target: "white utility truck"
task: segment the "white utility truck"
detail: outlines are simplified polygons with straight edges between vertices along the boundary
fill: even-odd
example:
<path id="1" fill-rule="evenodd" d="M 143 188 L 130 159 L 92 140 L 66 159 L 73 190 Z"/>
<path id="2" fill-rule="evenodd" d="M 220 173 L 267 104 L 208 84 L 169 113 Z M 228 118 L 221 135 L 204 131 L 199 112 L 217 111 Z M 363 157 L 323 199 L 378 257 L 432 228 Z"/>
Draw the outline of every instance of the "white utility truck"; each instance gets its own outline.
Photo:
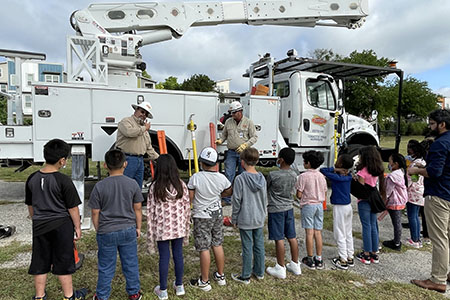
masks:
<path id="1" fill-rule="evenodd" d="M 174 156 L 180 168 L 186 168 L 191 148 L 191 134 L 187 129 L 190 118 L 195 118 L 197 149 L 211 145 L 210 124 L 216 124 L 220 117 L 218 94 L 138 88 L 138 78 L 146 67 L 138 50 L 145 45 L 181 37 L 192 26 L 205 26 L 238 23 L 253 25 L 276 25 L 305 27 L 326 26 L 344 27 L 352 29 L 360 27 L 368 13 L 368 0 L 313 0 L 291 1 L 282 0 L 262 1 L 249 0 L 245 1 L 211 1 L 119 3 L 92 4 L 87 8 L 73 13 L 69 20 L 78 35 L 67 38 L 67 83 L 34 83 L 32 90 L 33 126 L 24 126 L 20 117 L 16 115 L 16 125 L 12 113 L 12 109 L 8 108 L 8 124 L 0 126 L 0 159 L 4 165 L 20 161 L 22 170 L 32 163 L 43 162 L 42 146 L 50 139 L 59 138 L 72 145 L 72 176 L 82 199 L 87 157 L 98 162 L 103 160 L 104 153 L 114 146 L 118 121 L 132 114 L 131 105 L 146 101 L 151 103 L 154 117 L 150 132 L 155 149 L 159 149 L 156 134 L 157 129 L 165 131 L 168 152 Z M 249 91 L 256 82 L 269 88 L 268 95 L 258 96 L 247 94 L 240 99 L 246 115 L 255 122 L 259 138 L 255 146 L 260 152 L 260 161 L 266 165 L 274 162 L 280 149 L 288 145 L 295 149 L 297 154 L 296 165 L 302 170 L 301 154 L 309 149 L 318 149 L 326 154 L 325 165 L 332 165 L 338 149 L 353 153 L 362 145 L 378 145 L 379 140 L 376 133 L 368 122 L 345 113 L 338 82 L 358 75 L 376 76 L 394 73 L 403 76 L 402 70 L 315 61 L 302 58 L 290 51 L 286 59 L 276 61 L 268 55 L 251 65 L 244 76 L 249 76 Z M 16 95 L 8 95 L 8 105 L 22 106 L 19 91 Z M 15 51 L 16 67 L 20 69 L 21 55 Z M 42 55 L 24 55 L 23 59 L 42 59 Z M 21 90 L 20 71 L 16 79 L 17 91 Z M 0 50 L 0 55 L 8 56 L 9 52 Z M 226 148 L 222 146 L 218 149 L 222 154 Z M 398 151 L 399 135 L 395 147 Z"/>
<path id="2" fill-rule="evenodd" d="M 180 167 L 185 167 L 191 145 L 190 134 L 186 127 L 192 113 L 197 126 L 196 135 L 199 149 L 210 144 L 209 123 L 216 123 L 219 118 L 217 93 L 205 93 L 148 89 L 137 88 L 137 78 L 145 67 L 138 49 L 145 45 L 180 37 L 192 26 L 205 26 L 236 23 L 252 25 L 276 25 L 310 27 L 321 25 L 343 27 L 354 29 L 360 27 L 368 13 L 368 0 L 326 0 L 286 1 L 282 0 L 262 1 L 243 1 L 211 1 L 119 3 L 91 4 L 88 8 L 74 12 L 69 20 L 78 35 L 67 38 L 67 83 L 55 83 L 35 84 L 32 91 L 33 125 L 11 124 L 0 127 L 0 159 L 6 162 L 21 160 L 34 163 L 43 161 L 42 147 L 49 139 L 60 138 L 77 147 L 73 147 L 95 161 L 103 160 L 104 153 L 113 146 L 116 138 L 117 123 L 124 117 L 132 114 L 131 105 L 145 101 L 152 103 L 154 117 L 151 129 L 152 141 L 158 149 L 155 131 L 165 130 L 168 152 L 175 157 Z M 319 148 L 328 153 L 327 165 L 332 163 L 333 125 L 329 114 L 340 110 L 337 86 L 325 80 L 328 90 L 319 87 L 307 96 L 306 92 L 311 86 L 304 77 L 290 89 L 304 94 L 291 94 L 287 101 L 284 95 L 258 96 L 247 95 L 242 100 L 246 114 L 257 124 L 259 139 L 255 147 L 259 149 L 262 163 L 275 159 L 279 149 L 288 144 L 299 148 L 299 154 L 304 147 Z M 310 106 L 306 99 L 317 92 L 317 101 L 322 101 L 324 96 L 335 104 L 326 108 Z M 274 90 L 270 76 L 267 85 L 278 93 L 282 83 L 277 83 Z M 305 73 L 305 77 L 318 78 L 327 74 Z M 378 142 L 376 135 L 366 126 L 366 130 L 372 135 L 374 145 Z M 282 112 L 292 106 L 292 118 Z M 21 106 L 20 97 L 15 97 L 16 107 Z M 305 130 L 306 120 L 310 120 L 310 131 Z"/>

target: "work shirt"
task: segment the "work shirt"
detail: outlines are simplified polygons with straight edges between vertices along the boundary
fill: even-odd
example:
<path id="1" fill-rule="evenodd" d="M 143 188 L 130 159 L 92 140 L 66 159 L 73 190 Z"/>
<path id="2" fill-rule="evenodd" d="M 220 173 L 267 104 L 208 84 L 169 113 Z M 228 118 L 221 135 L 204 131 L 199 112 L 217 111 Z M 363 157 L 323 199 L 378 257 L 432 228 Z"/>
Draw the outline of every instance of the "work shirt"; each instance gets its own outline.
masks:
<path id="1" fill-rule="evenodd" d="M 450 131 L 447 131 L 437 137 L 430 147 L 426 160 L 426 169 L 429 177 L 424 179 L 424 184 L 425 188 L 424 192 L 424 196 L 436 196 L 445 200 L 450 201 Z"/>
<path id="2" fill-rule="evenodd" d="M 150 136 L 142 120 L 132 115 L 121 120 L 118 125 L 118 130 L 116 143 L 116 147 L 128 154 L 137 155 L 143 155 L 147 153 L 150 159 L 153 160 L 157 159 L 159 156 L 157 152 L 153 149 Z"/>
<path id="3" fill-rule="evenodd" d="M 233 150 L 237 149 L 241 144 L 246 143 L 249 147 L 256 143 L 257 141 L 256 129 L 254 123 L 249 119 L 243 116 L 238 125 L 234 118 L 230 118 L 225 122 L 223 131 L 221 137 L 222 141 L 228 140 L 227 145 L 228 149 Z"/>

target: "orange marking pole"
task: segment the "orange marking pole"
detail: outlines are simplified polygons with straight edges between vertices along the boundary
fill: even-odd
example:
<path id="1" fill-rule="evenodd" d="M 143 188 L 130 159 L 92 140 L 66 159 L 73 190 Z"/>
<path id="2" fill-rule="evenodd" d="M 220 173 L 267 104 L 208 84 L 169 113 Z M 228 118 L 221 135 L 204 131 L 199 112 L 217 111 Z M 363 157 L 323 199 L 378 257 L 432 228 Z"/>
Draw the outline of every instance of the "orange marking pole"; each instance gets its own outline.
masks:
<path id="1" fill-rule="evenodd" d="M 215 124 L 211 122 L 209 123 L 210 135 L 210 144 L 213 149 L 217 149 L 216 142 L 215 144 L 216 139 Z M 217 163 L 214 168 L 215 171 L 217 171 L 219 170 L 218 165 Z"/>
<path id="2" fill-rule="evenodd" d="M 157 136 L 160 153 L 161 154 L 166 154 L 168 153 L 167 150 L 166 142 L 165 131 L 161 130 L 158 130 L 157 132 Z M 152 161 L 150 161 L 150 167 L 151 171 L 152 179 L 154 179 L 154 166 Z"/>
<path id="3" fill-rule="evenodd" d="M 166 140 L 165 131 L 161 130 L 158 130 L 157 133 L 158 142 L 160 151 L 160 154 L 165 154 L 169 153 L 167 151 Z"/>
<path id="4" fill-rule="evenodd" d="M 327 207 L 326 198 L 324 202 L 323 200 L 323 210 L 327 210 Z"/>

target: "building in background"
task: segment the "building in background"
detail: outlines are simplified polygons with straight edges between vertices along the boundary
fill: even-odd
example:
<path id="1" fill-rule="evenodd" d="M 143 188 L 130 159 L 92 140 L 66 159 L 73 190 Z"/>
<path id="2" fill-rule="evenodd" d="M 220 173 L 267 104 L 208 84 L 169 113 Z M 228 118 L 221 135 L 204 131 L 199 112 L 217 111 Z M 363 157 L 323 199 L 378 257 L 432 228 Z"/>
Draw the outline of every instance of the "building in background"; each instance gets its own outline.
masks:
<path id="1" fill-rule="evenodd" d="M 63 72 L 64 68 L 63 64 L 57 63 L 27 61 L 22 63 L 22 109 L 25 117 L 32 115 L 32 105 L 31 86 L 32 82 L 45 82 L 56 83 L 63 82 Z M 5 78 L 6 75 L 6 92 L 11 93 L 15 93 L 16 89 L 16 82 L 15 63 L 12 61 L 6 61 L 1 63 L 0 64 L 0 69 L 6 71 Z M 0 87 L 3 89 L 2 81 L 3 77 L 0 77 Z M 15 112 L 15 107 L 13 107 L 13 112 Z"/>
<path id="2" fill-rule="evenodd" d="M 230 93 L 230 83 L 231 79 L 222 79 L 224 80 L 219 80 L 215 82 L 216 90 L 217 92 L 224 93 Z"/>
<path id="3" fill-rule="evenodd" d="M 5 92 L 7 92 L 8 84 L 8 69 L 7 62 L 1 62 L 0 65 L 0 91 Z"/>

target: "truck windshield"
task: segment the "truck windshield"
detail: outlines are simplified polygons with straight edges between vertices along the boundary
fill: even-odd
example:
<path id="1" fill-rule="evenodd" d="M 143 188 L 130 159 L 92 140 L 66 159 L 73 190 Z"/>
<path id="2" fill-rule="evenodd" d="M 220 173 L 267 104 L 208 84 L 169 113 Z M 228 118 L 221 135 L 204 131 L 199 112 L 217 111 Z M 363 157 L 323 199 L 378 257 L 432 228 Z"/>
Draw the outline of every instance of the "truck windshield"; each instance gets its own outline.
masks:
<path id="1" fill-rule="evenodd" d="M 307 96 L 309 104 L 315 107 L 330 110 L 336 110 L 336 102 L 332 91 L 330 86 L 328 82 L 320 80 L 308 79 L 306 82 Z"/>

